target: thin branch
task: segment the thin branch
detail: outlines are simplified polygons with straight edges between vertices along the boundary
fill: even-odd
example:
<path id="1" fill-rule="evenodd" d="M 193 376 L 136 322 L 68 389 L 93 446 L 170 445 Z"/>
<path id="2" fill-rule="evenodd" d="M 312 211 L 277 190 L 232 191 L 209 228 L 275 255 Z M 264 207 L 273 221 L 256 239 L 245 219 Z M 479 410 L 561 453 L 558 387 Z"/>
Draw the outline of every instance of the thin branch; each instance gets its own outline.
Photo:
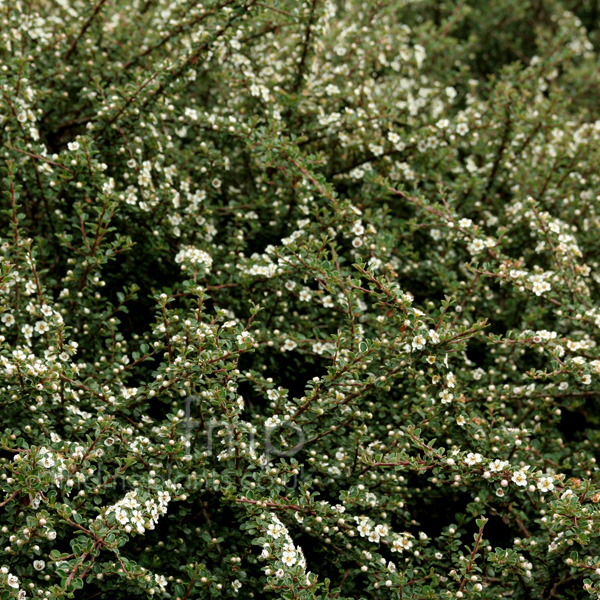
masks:
<path id="1" fill-rule="evenodd" d="M 48 159 L 42 156 L 19 149 L 7 144 L 7 148 L 19 153 L 23 154 L 35 159 L 40 160 L 57 167 L 62 169 L 70 173 L 71 173 L 71 170 L 63 165 Z"/>
<path id="2" fill-rule="evenodd" d="M 301 58 L 299 62 L 295 81 L 292 87 L 292 92 L 297 92 L 301 85 L 309 51 L 312 32 L 318 0 L 313 0 L 311 5 L 309 19 L 307 25 L 303 42 Z"/>
<path id="3" fill-rule="evenodd" d="M 1 503 L 0 502 L 0 507 L 3 507 L 13 500 L 17 495 L 18 493 L 18 491 L 14 491 L 10 497 Z"/>
<path id="4" fill-rule="evenodd" d="M 72 43 L 64 57 L 64 61 L 68 60 L 75 50 L 78 43 L 85 33 L 90 26 L 96 16 L 100 11 L 102 7 L 106 2 L 108 0 L 99 0 L 95 6 L 90 16 L 84 24 L 79 34 Z"/>

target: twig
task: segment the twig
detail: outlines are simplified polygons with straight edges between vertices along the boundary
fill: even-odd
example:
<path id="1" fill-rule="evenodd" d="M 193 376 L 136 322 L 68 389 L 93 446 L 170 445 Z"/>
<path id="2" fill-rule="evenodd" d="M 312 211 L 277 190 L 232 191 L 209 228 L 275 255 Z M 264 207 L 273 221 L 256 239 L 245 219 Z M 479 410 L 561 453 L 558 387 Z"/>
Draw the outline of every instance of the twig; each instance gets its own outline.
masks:
<path id="1" fill-rule="evenodd" d="M 0 502 L 0 507 L 2 507 L 9 503 L 10 502 L 17 496 L 18 492 L 19 491 L 14 491 L 10 497 L 1 503 Z"/>
<path id="2" fill-rule="evenodd" d="M 459 589 L 462 592 L 467 581 L 467 577 L 473 568 L 473 564 L 480 544 L 483 536 L 483 532 L 484 528 L 488 521 L 486 518 L 480 527 L 476 541 L 470 556 L 469 563 L 467 566 L 465 573 L 465 576 L 461 582 Z"/>
<path id="3" fill-rule="evenodd" d="M 79 568 L 83 563 L 89 552 L 85 552 L 81 557 L 81 559 L 74 567 L 67 579 L 64 586 L 65 590 L 67 589 L 72 580 L 75 576 L 76 573 Z"/>
<path id="4" fill-rule="evenodd" d="M 75 50 L 78 43 L 89 27 L 96 16 L 100 11 L 102 7 L 106 2 L 108 0 L 99 0 L 95 6 L 90 16 L 84 24 L 79 34 L 73 42 L 64 57 L 64 60 L 68 60 Z"/>
<path id="5" fill-rule="evenodd" d="M 62 169 L 70 173 L 73 172 L 65 166 L 54 161 L 48 159 L 42 156 L 16 148 L 10 145 L 7 145 L 7 149 L 8 148 L 14 151 L 28 156 L 35 159 L 40 160 L 57 167 Z"/>
<path id="6" fill-rule="evenodd" d="M 292 92 L 297 92 L 301 85 L 306 62 L 309 50 L 312 31 L 315 18 L 315 14 L 318 0 L 313 0 L 311 5 L 309 18 L 306 29 L 303 44 L 301 57 L 299 62 L 295 81 L 292 87 Z"/>

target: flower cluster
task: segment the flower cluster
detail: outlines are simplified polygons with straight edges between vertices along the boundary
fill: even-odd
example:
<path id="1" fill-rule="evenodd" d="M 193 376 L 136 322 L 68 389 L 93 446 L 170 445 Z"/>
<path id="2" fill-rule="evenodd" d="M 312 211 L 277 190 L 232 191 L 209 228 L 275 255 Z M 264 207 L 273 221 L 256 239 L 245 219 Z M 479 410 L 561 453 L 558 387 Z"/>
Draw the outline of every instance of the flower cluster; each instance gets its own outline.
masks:
<path id="1" fill-rule="evenodd" d="M 128 533 L 134 530 L 139 534 L 144 534 L 146 529 L 151 530 L 155 528 L 160 516 L 165 514 L 171 497 L 168 491 L 159 491 L 155 499 L 151 497 L 143 501 L 136 489 L 129 492 L 120 500 L 115 504 L 106 509 L 106 515 L 113 513 L 116 521 L 123 526 L 124 530 Z M 101 518 L 100 514 L 97 518 Z"/>
<path id="2" fill-rule="evenodd" d="M 193 247 L 188 247 L 181 250 L 175 257 L 175 262 L 181 264 L 181 270 L 190 269 L 197 269 L 202 268 L 206 271 L 209 271 L 212 265 L 212 258 L 206 251 Z"/>

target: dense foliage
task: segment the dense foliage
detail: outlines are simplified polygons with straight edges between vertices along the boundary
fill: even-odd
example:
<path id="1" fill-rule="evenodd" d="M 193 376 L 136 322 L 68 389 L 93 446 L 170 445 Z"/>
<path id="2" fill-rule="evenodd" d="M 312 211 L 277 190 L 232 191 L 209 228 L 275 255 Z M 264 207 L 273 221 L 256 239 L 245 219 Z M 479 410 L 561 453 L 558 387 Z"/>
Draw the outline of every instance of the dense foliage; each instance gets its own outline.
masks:
<path id="1" fill-rule="evenodd" d="M 327 598 L 579 598 L 600 596 L 600 474 L 596 460 L 600 439 L 600 142 L 598 2 L 570 0 L 307 0 L 0 0 L 0 246 L 0 552 L 0 598 Z"/>

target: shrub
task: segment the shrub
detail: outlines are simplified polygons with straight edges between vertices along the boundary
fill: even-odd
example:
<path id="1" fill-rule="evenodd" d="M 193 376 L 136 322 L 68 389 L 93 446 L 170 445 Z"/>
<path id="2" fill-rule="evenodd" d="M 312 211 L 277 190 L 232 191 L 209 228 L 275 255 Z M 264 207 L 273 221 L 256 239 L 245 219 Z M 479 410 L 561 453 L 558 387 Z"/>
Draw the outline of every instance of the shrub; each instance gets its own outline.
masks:
<path id="1" fill-rule="evenodd" d="M 600 595 L 599 374 L 600 135 L 597 2 L 424 0 L 419 2 L 196 0 L 1 0 L 1 229 L 0 402 L 4 432 L 0 435 L 1 598 L 339 598 L 579 598 Z"/>

